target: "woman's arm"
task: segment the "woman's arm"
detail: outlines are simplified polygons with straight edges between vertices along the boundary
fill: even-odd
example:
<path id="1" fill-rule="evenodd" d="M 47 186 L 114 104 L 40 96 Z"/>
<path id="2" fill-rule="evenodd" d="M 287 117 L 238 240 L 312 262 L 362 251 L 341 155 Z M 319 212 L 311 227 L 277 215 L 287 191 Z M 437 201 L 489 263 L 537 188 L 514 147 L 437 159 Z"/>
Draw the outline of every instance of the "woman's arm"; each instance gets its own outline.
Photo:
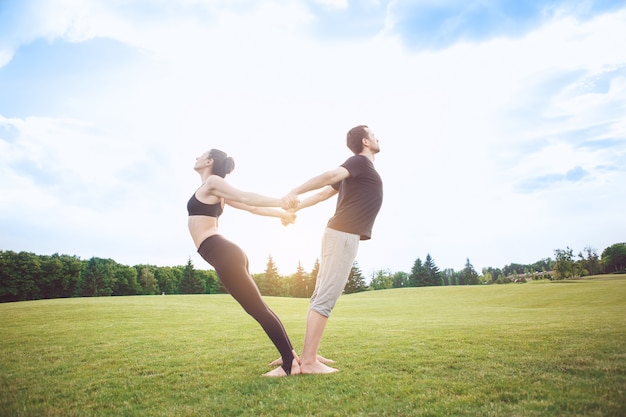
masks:
<path id="1" fill-rule="evenodd" d="M 294 223 L 296 218 L 295 212 L 282 210 L 277 208 L 252 206 L 246 204 L 231 200 L 225 199 L 225 203 L 235 208 L 247 211 L 254 214 L 263 216 L 274 217 L 280 218 L 283 225 L 287 226 L 286 225 Z"/>
<path id="2" fill-rule="evenodd" d="M 231 202 L 242 203 L 249 206 L 264 207 L 282 207 L 285 209 L 292 209 L 297 205 L 298 201 L 292 197 L 275 198 L 255 193 L 243 191 L 231 186 L 226 180 L 218 176 L 212 175 L 207 180 L 204 187 L 204 192 L 224 199 Z"/>

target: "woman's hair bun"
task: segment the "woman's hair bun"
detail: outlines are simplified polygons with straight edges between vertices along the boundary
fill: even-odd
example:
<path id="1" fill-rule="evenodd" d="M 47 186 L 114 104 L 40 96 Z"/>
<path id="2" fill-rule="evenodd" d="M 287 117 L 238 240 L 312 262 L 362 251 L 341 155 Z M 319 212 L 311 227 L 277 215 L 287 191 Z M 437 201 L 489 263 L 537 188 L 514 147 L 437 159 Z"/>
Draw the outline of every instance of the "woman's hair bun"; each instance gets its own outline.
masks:
<path id="1" fill-rule="evenodd" d="M 224 165 L 225 173 L 228 174 L 233 171 L 235 167 L 235 163 L 233 158 L 229 156 L 229 157 L 226 158 L 225 161 Z"/>
<path id="2" fill-rule="evenodd" d="M 234 170 L 235 164 L 233 158 L 228 156 L 225 152 L 217 149 L 210 149 L 208 157 L 214 160 L 215 162 L 213 169 L 213 173 L 223 178 L 228 174 Z"/>

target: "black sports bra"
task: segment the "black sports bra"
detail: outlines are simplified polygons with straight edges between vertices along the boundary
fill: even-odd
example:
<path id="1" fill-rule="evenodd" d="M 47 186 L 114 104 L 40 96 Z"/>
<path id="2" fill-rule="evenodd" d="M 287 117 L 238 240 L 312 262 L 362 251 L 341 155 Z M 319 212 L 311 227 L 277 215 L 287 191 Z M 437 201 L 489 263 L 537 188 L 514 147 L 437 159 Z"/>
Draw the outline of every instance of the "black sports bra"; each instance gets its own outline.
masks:
<path id="1" fill-rule="evenodd" d="M 188 216 L 196 215 L 200 215 L 218 218 L 223 212 L 223 208 L 221 202 L 214 204 L 207 204 L 203 203 L 197 199 L 194 193 L 190 199 L 187 204 Z"/>

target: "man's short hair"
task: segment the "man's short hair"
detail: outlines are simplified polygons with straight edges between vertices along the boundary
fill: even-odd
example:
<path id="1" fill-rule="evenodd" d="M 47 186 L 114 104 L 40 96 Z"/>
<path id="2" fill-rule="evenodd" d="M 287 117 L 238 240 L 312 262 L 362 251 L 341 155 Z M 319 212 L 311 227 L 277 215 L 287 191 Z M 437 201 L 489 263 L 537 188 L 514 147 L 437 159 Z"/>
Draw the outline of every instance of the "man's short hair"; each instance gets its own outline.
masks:
<path id="1" fill-rule="evenodd" d="M 363 149 L 362 138 L 368 138 L 367 125 L 359 125 L 349 130 L 347 134 L 347 145 L 350 150 L 356 155 L 361 153 Z"/>

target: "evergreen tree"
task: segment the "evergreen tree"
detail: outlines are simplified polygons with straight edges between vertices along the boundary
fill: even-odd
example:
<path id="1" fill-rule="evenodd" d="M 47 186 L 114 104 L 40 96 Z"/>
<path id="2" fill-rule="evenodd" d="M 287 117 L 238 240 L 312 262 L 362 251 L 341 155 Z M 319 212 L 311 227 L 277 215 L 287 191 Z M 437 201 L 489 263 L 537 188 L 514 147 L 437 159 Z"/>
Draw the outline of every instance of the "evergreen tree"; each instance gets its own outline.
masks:
<path id="1" fill-rule="evenodd" d="M 184 294 L 201 294 L 205 292 L 205 289 L 203 283 L 197 275 L 191 259 L 189 259 L 185 267 L 182 278 L 179 285 L 179 293 Z"/>
<path id="2" fill-rule="evenodd" d="M 365 291 L 367 288 L 364 278 L 356 260 L 354 262 L 350 272 L 347 283 L 344 289 L 344 293 L 348 294 L 353 293 Z"/>
<path id="3" fill-rule="evenodd" d="M 413 267 L 411 271 L 410 280 L 410 285 L 413 287 L 420 287 L 428 285 L 427 282 L 428 276 L 427 271 L 419 257 L 414 263 Z"/>
<path id="4" fill-rule="evenodd" d="M 442 281 L 441 274 L 438 267 L 436 265 L 430 254 L 427 255 L 425 262 L 423 266 L 425 274 L 424 279 L 424 285 L 429 286 L 442 286 Z"/>
<path id="5" fill-rule="evenodd" d="M 266 269 L 262 280 L 263 286 L 263 291 L 261 291 L 263 295 L 267 295 L 274 296 L 282 295 L 280 285 L 280 277 L 278 269 L 270 253 L 266 267 Z"/>
<path id="6" fill-rule="evenodd" d="M 461 275 L 463 282 L 458 285 L 476 285 L 480 283 L 478 278 L 478 274 L 475 270 L 473 266 L 470 262 L 469 258 L 466 258 L 466 262 L 465 267 Z"/>
<path id="7" fill-rule="evenodd" d="M 309 278 L 301 264 L 299 260 L 298 265 L 296 272 L 292 278 L 293 285 L 292 287 L 292 291 L 290 291 L 290 295 L 295 297 L 304 298 L 308 296 L 308 284 Z"/>
<path id="8" fill-rule="evenodd" d="M 320 265 L 319 258 L 316 258 L 316 260 L 313 268 L 308 277 L 308 285 L 306 297 L 311 297 L 315 288 L 317 279 L 319 273 Z"/>

